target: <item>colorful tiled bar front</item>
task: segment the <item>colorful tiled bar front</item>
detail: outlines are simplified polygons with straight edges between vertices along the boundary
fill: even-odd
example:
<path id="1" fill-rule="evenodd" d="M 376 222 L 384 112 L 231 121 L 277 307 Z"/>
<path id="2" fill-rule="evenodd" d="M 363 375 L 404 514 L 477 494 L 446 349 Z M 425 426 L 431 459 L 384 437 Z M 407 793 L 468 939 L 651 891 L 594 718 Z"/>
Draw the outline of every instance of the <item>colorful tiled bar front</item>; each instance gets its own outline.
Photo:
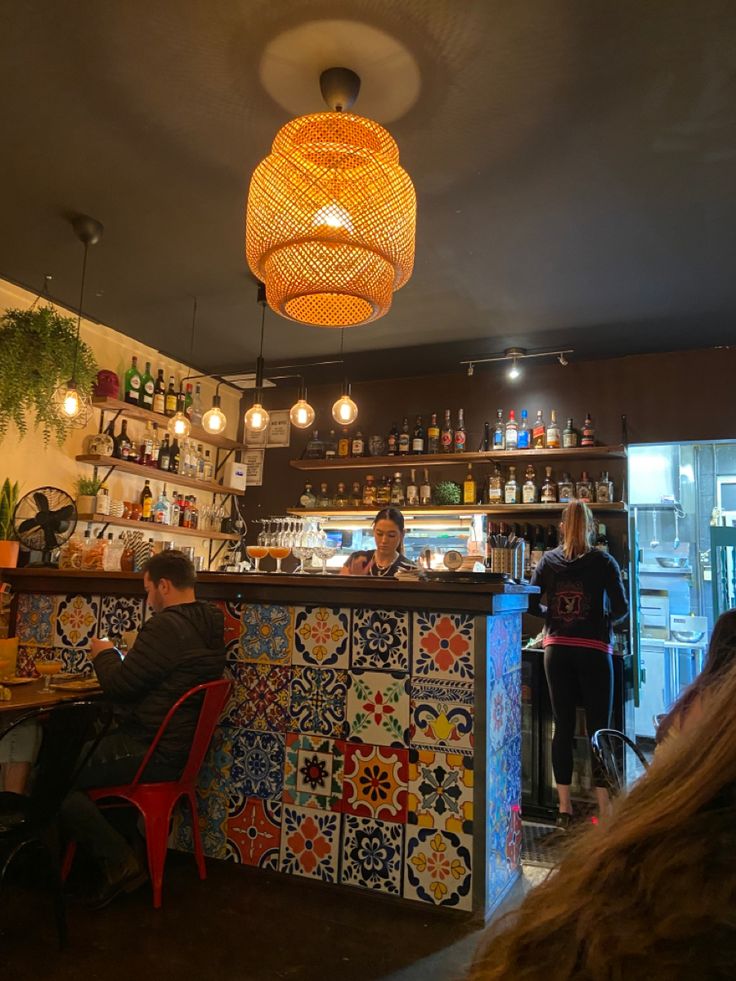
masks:
<path id="1" fill-rule="evenodd" d="M 198 594 L 216 603 L 225 615 L 228 669 L 235 683 L 199 782 L 199 824 L 208 856 L 445 907 L 489 915 L 518 875 L 520 843 L 520 624 L 528 590 L 500 586 L 472 598 L 426 586 L 412 591 L 382 582 L 366 596 L 354 587 L 312 579 L 259 577 L 256 591 L 253 578 L 203 577 Z M 13 584 L 20 591 L 15 628 L 20 641 L 19 672 L 31 674 L 35 659 L 59 653 L 69 668 L 84 668 L 86 645 L 97 632 L 113 635 L 139 628 L 148 615 L 136 579 L 108 594 L 106 578 L 76 583 L 76 590 L 52 595 L 34 591 L 30 577 Z M 181 811 L 175 819 L 174 842 L 180 849 L 192 847 L 189 816 Z M 324 602 L 295 603 L 307 584 L 324 594 Z"/>

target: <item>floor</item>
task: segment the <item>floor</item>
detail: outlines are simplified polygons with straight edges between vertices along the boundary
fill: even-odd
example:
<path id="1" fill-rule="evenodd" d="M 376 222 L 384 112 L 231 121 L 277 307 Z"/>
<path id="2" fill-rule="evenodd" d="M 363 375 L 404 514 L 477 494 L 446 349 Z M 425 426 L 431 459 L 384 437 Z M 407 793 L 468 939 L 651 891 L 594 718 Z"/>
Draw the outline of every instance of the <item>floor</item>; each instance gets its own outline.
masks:
<path id="1" fill-rule="evenodd" d="M 72 905 L 69 911 L 70 943 L 66 951 L 58 954 L 50 906 L 45 895 L 14 886 L 0 895 L 0 954 L 3 981 L 43 978 L 52 981 L 127 981 L 155 973 L 156 981 L 313 981 L 451 981 L 463 979 L 484 930 L 465 915 L 406 905 L 354 890 L 349 892 L 292 876 L 281 876 L 210 860 L 207 881 L 199 882 L 191 856 L 171 852 L 167 865 L 162 910 L 153 911 L 147 887 L 94 914 Z M 503 910 L 513 908 L 530 888 L 545 879 L 550 869 L 538 864 L 524 866 L 524 874 Z"/>

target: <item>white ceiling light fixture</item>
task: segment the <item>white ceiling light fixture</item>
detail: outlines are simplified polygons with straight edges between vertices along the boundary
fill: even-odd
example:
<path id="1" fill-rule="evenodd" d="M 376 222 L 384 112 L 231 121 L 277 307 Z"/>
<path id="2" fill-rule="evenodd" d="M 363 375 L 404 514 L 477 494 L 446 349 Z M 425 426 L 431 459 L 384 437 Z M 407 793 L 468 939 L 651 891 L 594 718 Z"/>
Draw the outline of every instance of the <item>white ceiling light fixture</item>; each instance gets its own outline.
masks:
<path id="1" fill-rule="evenodd" d="M 574 353 L 574 349 L 550 349 L 531 351 L 522 348 L 514 347 L 507 349 L 501 354 L 464 360 L 459 363 L 466 368 L 467 377 L 473 376 L 476 365 L 507 361 L 511 362 L 506 374 L 510 381 L 517 381 L 522 375 L 521 361 L 531 358 L 555 357 L 561 366 L 567 366 L 569 362 L 566 355 Z"/>

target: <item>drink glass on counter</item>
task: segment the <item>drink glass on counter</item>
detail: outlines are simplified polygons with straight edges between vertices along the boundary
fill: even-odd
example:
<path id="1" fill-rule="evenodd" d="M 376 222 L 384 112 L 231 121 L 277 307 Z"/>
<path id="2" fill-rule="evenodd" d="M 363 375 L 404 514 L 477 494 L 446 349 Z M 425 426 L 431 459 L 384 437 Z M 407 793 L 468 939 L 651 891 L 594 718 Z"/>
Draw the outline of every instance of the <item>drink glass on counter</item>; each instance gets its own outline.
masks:
<path id="1" fill-rule="evenodd" d="M 253 560 L 255 564 L 255 572 L 260 572 L 260 562 L 268 553 L 268 548 L 261 544 L 257 544 L 255 545 L 250 545 L 246 546 L 246 552 L 249 558 Z"/>
<path id="2" fill-rule="evenodd" d="M 279 574 L 282 572 L 281 565 L 282 560 L 290 554 L 291 550 L 288 546 L 280 545 L 270 545 L 268 548 L 268 555 L 276 560 L 276 573 Z M 282 537 L 280 534 L 278 537 Z"/>
<path id="3" fill-rule="evenodd" d="M 43 692 L 50 692 L 50 681 L 52 677 L 63 669 L 63 662 L 60 660 L 46 659 L 44 660 L 39 660 L 35 662 L 35 667 L 38 672 L 44 679 L 44 683 L 42 689 Z"/>

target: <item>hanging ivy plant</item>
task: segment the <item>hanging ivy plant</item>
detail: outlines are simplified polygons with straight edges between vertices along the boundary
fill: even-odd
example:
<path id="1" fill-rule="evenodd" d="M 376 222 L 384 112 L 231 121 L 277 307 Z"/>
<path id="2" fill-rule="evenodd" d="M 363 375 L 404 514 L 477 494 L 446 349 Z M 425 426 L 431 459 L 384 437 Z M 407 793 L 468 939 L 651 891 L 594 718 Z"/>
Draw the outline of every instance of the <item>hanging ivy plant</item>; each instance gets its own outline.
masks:
<path id="1" fill-rule="evenodd" d="M 23 437 L 27 431 L 29 418 L 33 417 L 34 428 L 40 426 L 46 442 L 54 435 L 60 446 L 72 427 L 60 412 L 53 397 L 56 389 L 75 375 L 80 393 L 90 394 L 97 372 L 97 365 L 91 348 L 80 339 L 75 368 L 76 324 L 71 317 L 61 315 L 50 305 L 25 310 L 9 309 L 0 318 L 0 442 L 5 436 L 12 420 Z"/>

